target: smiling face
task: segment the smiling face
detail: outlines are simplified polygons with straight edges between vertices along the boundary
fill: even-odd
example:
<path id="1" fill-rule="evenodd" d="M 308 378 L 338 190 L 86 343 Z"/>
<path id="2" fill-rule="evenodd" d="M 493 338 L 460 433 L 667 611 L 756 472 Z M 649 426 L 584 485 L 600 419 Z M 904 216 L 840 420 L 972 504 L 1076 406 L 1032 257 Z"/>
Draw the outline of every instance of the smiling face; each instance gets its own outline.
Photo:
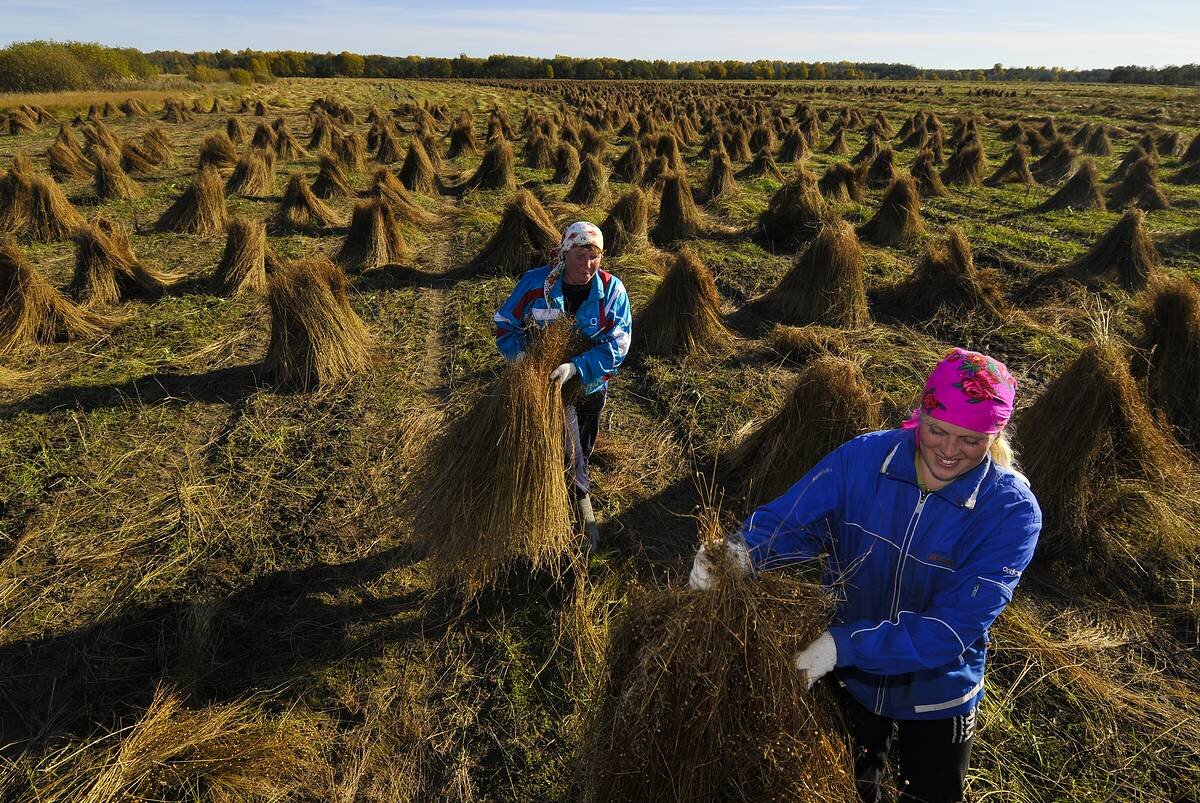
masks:
<path id="1" fill-rule="evenodd" d="M 921 481 L 931 490 L 938 490 L 979 465 L 987 454 L 992 442 L 996 436 L 971 430 L 935 419 L 922 412 L 918 439 L 919 445 L 917 467 Z"/>
<path id="2" fill-rule="evenodd" d="M 602 252 L 597 246 L 589 245 L 574 246 L 567 251 L 564 262 L 563 277 L 564 281 L 570 284 L 579 285 L 589 283 L 600 267 Z"/>

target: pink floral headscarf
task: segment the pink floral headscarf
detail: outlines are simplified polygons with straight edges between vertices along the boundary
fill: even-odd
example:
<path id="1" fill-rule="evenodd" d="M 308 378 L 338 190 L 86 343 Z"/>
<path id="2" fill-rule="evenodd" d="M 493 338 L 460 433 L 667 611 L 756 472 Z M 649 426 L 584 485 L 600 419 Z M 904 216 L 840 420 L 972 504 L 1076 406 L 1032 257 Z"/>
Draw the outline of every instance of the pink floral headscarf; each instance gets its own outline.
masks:
<path id="1" fill-rule="evenodd" d="M 902 426 L 907 429 L 915 429 L 919 424 L 921 411 L 933 418 L 980 433 L 995 434 L 1001 431 L 1012 415 L 1017 383 L 1004 364 L 984 354 L 955 347 L 936 365 L 926 381 L 921 404 Z"/>

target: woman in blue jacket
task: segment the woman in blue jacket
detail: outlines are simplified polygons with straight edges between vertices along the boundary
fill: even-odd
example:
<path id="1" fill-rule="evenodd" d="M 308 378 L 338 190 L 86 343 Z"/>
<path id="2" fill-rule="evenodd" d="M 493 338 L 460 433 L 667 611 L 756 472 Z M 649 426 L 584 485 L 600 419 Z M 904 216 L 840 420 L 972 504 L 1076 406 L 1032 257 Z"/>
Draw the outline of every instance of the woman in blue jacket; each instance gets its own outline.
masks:
<path id="1" fill-rule="evenodd" d="M 573 468 L 572 490 L 578 516 L 594 550 L 598 547 L 598 531 L 591 503 L 588 463 L 595 446 L 609 378 L 614 377 L 629 351 L 632 325 L 628 295 L 620 279 L 600 268 L 604 245 L 601 230 L 590 222 L 573 222 L 565 232 L 552 264 L 525 272 L 495 316 L 497 348 L 509 362 L 523 358 L 529 332 L 565 315 L 573 318 L 575 328 L 594 344 L 590 349 L 555 368 L 550 377 L 559 386 L 578 375 L 584 394 L 566 410 L 565 452 Z"/>
<path id="2" fill-rule="evenodd" d="M 781 497 L 755 510 L 728 544 L 733 559 L 763 570 L 825 555 L 824 579 L 839 600 L 831 627 L 796 656 L 796 667 L 807 674 L 809 685 L 831 672 L 855 748 L 855 768 L 860 796 L 870 803 L 883 800 L 885 761 L 896 738 L 901 802 L 952 803 L 962 800 L 988 645 L 988 628 L 1009 601 L 1035 550 L 1042 514 L 1025 478 L 1015 470 L 1003 430 L 1013 410 L 1016 383 L 1002 363 L 978 353 L 955 348 L 930 372 L 919 407 L 901 429 L 867 434 L 849 441 L 825 457 Z M 713 583 L 710 559 L 701 549 L 693 566 L 690 585 L 701 590 Z"/>

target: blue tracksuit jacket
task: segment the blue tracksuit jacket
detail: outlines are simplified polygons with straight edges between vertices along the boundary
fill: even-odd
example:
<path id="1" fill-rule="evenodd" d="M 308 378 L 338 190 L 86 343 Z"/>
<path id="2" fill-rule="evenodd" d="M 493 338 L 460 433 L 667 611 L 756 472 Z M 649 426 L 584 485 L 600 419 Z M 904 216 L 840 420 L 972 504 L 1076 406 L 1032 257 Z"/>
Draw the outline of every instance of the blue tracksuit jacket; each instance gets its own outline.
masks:
<path id="1" fill-rule="evenodd" d="M 922 494 L 917 483 L 915 432 L 901 429 L 865 434 L 835 449 L 779 498 L 755 510 L 741 528 L 755 567 L 769 568 L 826 554 L 825 584 L 833 588 L 839 602 L 831 630 L 838 651 L 836 674 L 856 700 L 876 714 L 895 719 L 941 719 L 966 714 L 981 700 L 989 627 L 1008 602 L 1033 555 L 1042 521 L 1040 508 L 1024 479 L 989 460 L 937 491 Z"/>
<path id="2" fill-rule="evenodd" d="M 574 327 L 596 345 L 573 359 L 586 395 L 606 388 L 608 379 L 616 375 L 629 350 L 632 325 L 630 303 L 625 287 L 617 277 L 602 270 L 593 277 L 590 292 L 576 313 Z M 524 273 L 511 294 L 494 316 L 497 347 L 509 362 L 526 348 L 525 328 L 530 325 L 545 326 L 548 322 L 566 314 L 561 272 L 551 276 L 551 267 L 544 266 Z"/>

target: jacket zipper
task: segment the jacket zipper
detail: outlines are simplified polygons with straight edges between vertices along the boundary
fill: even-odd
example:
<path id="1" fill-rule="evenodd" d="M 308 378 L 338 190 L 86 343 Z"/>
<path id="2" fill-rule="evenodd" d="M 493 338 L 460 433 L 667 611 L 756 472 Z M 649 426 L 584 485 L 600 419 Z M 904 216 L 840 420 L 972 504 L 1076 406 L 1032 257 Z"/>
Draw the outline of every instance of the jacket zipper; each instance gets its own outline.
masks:
<path id="1" fill-rule="evenodd" d="M 915 507 L 903 539 L 893 583 L 893 597 L 889 621 L 896 621 L 899 609 L 901 581 L 905 563 L 924 506 L 931 493 L 920 490 L 918 502 Z M 885 692 L 885 676 L 881 676 L 877 684 L 876 715 L 882 715 Z"/>

